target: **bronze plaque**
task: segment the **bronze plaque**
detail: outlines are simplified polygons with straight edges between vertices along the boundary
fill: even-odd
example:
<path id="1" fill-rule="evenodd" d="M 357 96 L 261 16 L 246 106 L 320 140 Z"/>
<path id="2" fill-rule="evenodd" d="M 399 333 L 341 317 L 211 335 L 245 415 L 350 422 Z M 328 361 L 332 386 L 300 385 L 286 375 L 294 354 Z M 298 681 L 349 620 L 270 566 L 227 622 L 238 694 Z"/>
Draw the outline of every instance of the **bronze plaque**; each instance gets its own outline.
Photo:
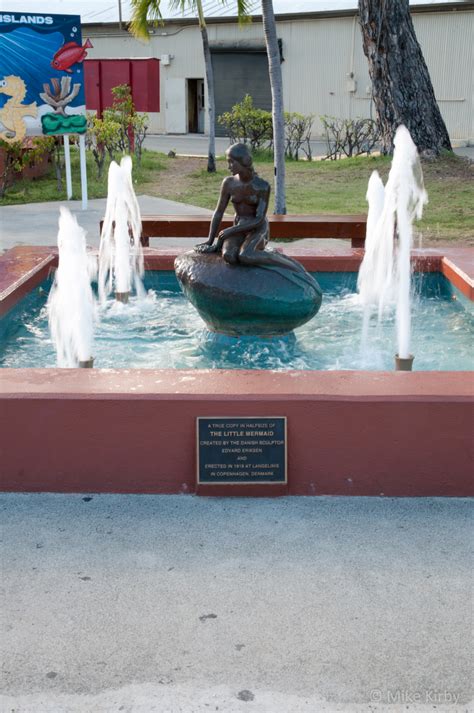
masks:
<path id="1" fill-rule="evenodd" d="M 197 484 L 285 484 L 287 480 L 287 458 L 286 417 L 197 417 Z"/>

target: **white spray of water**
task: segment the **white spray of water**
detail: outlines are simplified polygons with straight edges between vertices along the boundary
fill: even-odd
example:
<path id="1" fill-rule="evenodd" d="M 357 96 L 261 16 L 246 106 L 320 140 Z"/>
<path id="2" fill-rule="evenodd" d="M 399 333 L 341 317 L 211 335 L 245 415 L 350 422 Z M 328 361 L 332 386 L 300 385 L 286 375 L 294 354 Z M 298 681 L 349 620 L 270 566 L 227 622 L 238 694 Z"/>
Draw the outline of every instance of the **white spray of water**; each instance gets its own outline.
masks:
<path id="1" fill-rule="evenodd" d="M 369 182 L 367 197 L 369 204 L 365 255 L 358 277 L 358 289 L 364 309 L 363 339 L 367 336 L 369 319 L 373 308 L 377 310 L 380 321 L 386 306 L 396 303 L 397 341 L 398 355 L 404 359 L 410 356 L 411 317 L 410 300 L 410 256 L 413 239 L 412 226 L 414 219 L 421 219 L 423 206 L 428 201 L 424 187 L 421 166 L 416 147 L 406 127 L 401 126 L 397 129 L 394 141 L 394 153 L 391 170 L 384 190 L 380 177 L 374 171 Z M 396 252 L 394 246 L 394 236 L 398 237 Z"/>
<path id="2" fill-rule="evenodd" d="M 387 246 L 377 239 L 377 225 L 383 212 L 385 193 L 383 183 L 377 171 L 373 171 L 369 180 L 366 198 L 369 205 L 366 230 L 365 253 L 358 276 L 358 287 L 361 301 L 364 305 L 363 322 L 363 333 L 362 342 L 365 346 L 367 342 L 369 323 L 373 304 L 377 301 L 377 288 L 375 280 L 377 265 L 383 262 L 378 258 L 380 249 Z"/>
<path id="3" fill-rule="evenodd" d="M 93 333 L 95 302 L 90 283 L 91 265 L 86 249 L 85 232 L 67 208 L 61 207 L 60 212 L 58 238 L 59 258 L 58 267 L 47 305 L 50 333 L 56 349 L 58 367 L 76 368 L 80 361 L 88 361 L 92 356 Z"/>
<path id="4" fill-rule="evenodd" d="M 99 255 L 99 296 L 102 303 L 115 288 L 116 292 L 126 293 L 134 289 L 140 297 L 145 294 L 141 278 L 144 272 L 143 250 L 140 242 L 141 228 L 141 217 L 138 202 L 133 188 L 132 175 L 132 159 L 128 156 L 124 156 L 119 166 L 114 160 L 110 165 L 108 177 L 108 192 L 105 216 L 101 236 Z"/>

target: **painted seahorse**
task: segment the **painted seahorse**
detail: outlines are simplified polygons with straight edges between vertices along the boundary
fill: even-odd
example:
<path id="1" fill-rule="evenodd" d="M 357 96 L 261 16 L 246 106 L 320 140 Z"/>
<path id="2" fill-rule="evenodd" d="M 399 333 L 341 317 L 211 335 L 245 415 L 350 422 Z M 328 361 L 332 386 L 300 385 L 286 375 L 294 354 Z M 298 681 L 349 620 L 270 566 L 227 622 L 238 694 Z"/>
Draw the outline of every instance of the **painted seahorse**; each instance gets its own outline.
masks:
<path id="1" fill-rule="evenodd" d="M 23 117 L 27 115 L 35 117 L 37 113 L 37 106 L 36 102 L 26 105 L 22 104 L 26 94 L 25 82 L 18 76 L 9 75 L 0 80 L 0 92 L 11 97 L 0 110 L 0 120 L 6 131 L 0 131 L 0 138 L 9 143 L 23 140 L 26 134 L 26 126 Z"/>

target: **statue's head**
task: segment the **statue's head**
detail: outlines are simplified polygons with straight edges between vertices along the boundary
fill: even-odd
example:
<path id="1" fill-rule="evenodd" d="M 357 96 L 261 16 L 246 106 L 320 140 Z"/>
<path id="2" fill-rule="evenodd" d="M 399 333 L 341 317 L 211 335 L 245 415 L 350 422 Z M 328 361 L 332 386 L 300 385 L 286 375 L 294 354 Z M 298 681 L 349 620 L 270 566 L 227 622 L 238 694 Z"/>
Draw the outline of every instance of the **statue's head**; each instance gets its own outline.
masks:
<path id="1" fill-rule="evenodd" d="M 248 146 L 242 143 L 237 143 L 230 146 L 226 151 L 226 155 L 227 159 L 232 159 L 243 167 L 246 168 L 252 168 L 252 157 Z"/>

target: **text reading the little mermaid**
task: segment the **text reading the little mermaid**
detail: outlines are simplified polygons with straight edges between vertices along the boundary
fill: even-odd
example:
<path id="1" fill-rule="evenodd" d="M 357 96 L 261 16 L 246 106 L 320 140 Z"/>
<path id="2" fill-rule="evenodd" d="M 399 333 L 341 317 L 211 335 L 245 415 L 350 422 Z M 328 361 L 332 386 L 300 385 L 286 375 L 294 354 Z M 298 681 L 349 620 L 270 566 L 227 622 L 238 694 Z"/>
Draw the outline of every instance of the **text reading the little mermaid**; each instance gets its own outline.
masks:
<path id="1" fill-rule="evenodd" d="M 213 484 L 286 483 L 286 417 L 214 417 L 197 419 L 197 442 L 198 484 Z"/>

